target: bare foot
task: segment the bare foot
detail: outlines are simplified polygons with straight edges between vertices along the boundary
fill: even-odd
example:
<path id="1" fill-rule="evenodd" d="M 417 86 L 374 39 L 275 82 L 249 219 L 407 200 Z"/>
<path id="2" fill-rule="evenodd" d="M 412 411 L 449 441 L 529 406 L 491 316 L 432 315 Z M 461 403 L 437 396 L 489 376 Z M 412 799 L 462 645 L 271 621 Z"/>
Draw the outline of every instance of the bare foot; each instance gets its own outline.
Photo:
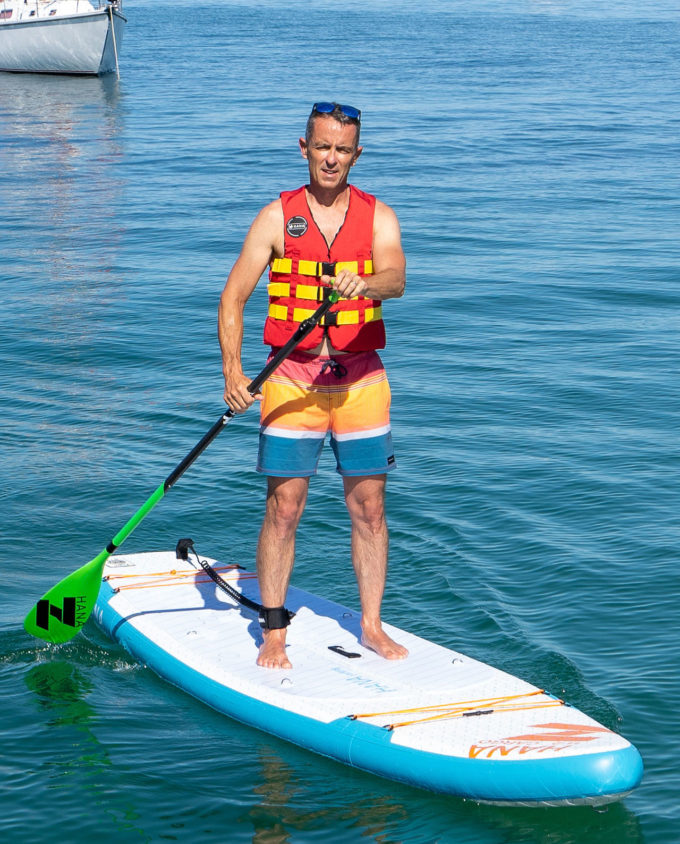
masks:
<path id="1" fill-rule="evenodd" d="M 285 628 L 273 630 L 263 630 L 263 642 L 260 647 L 257 662 L 259 666 L 272 669 L 291 669 L 292 665 L 286 656 L 285 645 L 286 633 Z"/>
<path id="2" fill-rule="evenodd" d="M 396 660 L 408 657 L 408 650 L 397 643 L 387 635 L 381 627 L 369 630 L 363 629 L 361 640 L 362 645 L 374 651 L 380 656 L 386 659 Z"/>

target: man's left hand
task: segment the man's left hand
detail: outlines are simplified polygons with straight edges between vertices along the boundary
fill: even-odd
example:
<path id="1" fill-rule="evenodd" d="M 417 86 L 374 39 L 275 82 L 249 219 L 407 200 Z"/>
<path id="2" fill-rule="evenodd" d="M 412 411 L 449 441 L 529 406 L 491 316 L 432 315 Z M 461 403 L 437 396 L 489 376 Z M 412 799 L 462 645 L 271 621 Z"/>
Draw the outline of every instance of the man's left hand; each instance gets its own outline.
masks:
<path id="1" fill-rule="evenodd" d="M 364 296 L 368 287 L 364 279 L 348 270 L 340 270 L 335 278 L 327 276 L 322 277 L 322 282 L 331 284 L 334 289 L 339 293 L 341 297 L 348 299 L 358 296 Z"/>

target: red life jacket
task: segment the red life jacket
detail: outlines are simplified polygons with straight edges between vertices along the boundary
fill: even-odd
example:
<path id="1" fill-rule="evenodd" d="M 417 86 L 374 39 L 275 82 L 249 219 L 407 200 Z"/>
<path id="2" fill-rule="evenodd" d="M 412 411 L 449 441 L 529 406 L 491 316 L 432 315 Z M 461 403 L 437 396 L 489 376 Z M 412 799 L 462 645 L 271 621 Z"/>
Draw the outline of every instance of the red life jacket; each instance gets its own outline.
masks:
<path id="1" fill-rule="evenodd" d="M 375 197 L 351 186 L 347 214 L 330 247 L 313 219 L 304 186 L 294 191 L 281 193 L 285 225 L 284 232 L 284 256 L 271 261 L 269 277 L 269 310 L 264 329 L 264 343 L 279 348 L 286 343 L 302 321 L 313 314 L 329 288 L 320 284 L 320 277 L 325 274 L 333 276 L 341 269 L 348 268 L 363 277 L 373 273 L 372 250 Z M 382 349 L 386 345 L 381 301 L 358 296 L 350 299 L 342 299 L 333 305 L 321 322 L 297 347 L 302 350 L 309 350 L 319 345 L 326 333 L 333 347 L 339 351 L 356 352 Z"/>

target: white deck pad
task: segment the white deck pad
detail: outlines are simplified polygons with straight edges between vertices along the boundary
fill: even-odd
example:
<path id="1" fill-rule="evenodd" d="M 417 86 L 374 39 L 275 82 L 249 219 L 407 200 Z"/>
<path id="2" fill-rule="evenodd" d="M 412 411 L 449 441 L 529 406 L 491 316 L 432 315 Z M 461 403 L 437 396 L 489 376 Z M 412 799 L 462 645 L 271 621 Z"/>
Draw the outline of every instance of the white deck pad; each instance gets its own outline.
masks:
<path id="1" fill-rule="evenodd" d="M 358 612 L 292 587 L 285 605 L 296 614 L 288 630 L 288 652 L 292 670 L 269 670 L 255 665 L 261 631 L 256 615 L 221 591 L 203 570 L 176 558 L 174 551 L 114 556 L 109 559 L 94 616 L 107 633 L 164 678 L 227 715 L 342 762 L 411 785 L 481 801 L 522 804 L 602 804 L 619 799 L 638 784 L 643 772 L 639 753 L 628 741 L 562 701 L 518 678 L 387 624 L 384 629 L 411 652 L 406 660 L 386 661 L 361 645 Z M 233 588 L 259 603 L 257 580 L 252 572 L 207 560 Z"/>

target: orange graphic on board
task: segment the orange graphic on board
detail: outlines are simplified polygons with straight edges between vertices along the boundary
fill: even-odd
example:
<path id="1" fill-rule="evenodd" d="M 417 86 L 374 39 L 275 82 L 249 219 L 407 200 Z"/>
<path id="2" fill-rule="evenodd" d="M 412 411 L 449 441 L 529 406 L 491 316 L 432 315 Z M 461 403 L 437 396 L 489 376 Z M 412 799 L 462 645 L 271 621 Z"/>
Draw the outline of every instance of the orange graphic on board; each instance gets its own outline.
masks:
<path id="1" fill-rule="evenodd" d="M 579 725 L 559 723 L 549 723 L 545 724 L 535 725 L 534 729 L 541 729 L 552 730 L 555 732 L 544 733 L 526 734 L 508 737 L 505 741 L 568 741 L 573 742 L 590 741 L 599 737 L 600 734 L 610 732 L 607 728 L 600 726 Z"/>
<path id="2" fill-rule="evenodd" d="M 558 753 L 566 750 L 578 743 L 592 741 L 611 731 L 604 727 L 595 725 L 581 725 L 558 723 L 532 725 L 531 729 L 544 732 L 534 732 L 508 737 L 498 740 L 483 741 L 471 746 L 469 750 L 469 758 L 476 758 L 482 755 L 489 759 L 495 756 L 505 757 L 512 754 L 523 755 L 534 753 Z"/>

